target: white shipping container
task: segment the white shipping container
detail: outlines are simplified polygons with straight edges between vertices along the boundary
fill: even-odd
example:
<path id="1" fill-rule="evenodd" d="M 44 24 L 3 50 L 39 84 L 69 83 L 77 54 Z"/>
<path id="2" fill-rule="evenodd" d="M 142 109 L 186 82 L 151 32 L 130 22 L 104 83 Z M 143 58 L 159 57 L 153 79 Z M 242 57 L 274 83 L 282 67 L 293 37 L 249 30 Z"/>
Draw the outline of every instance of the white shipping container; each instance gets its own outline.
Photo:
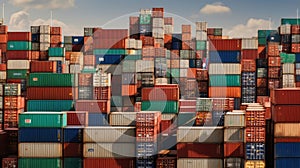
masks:
<path id="1" fill-rule="evenodd" d="M 158 38 L 160 39 L 154 39 L 154 43 L 157 44 L 159 44 L 160 47 L 164 47 L 164 39 Z"/>
<path id="2" fill-rule="evenodd" d="M 128 49 L 135 49 L 136 47 L 136 40 L 134 39 L 126 39 L 125 42 L 125 48 Z"/>
<path id="3" fill-rule="evenodd" d="M 51 43 L 51 41 L 50 34 L 40 34 L 40 43 Z"/>
<path id="4" fill-rule="evenodd" d="M 120 64 L 118 65 L 97 65 L 97 69 L 101 70 L 102 73 L 111 73 L 113 75 L 121 75 L 122 73 L 122 65 Z"/>
<path id="5" fill-rule="evenodd" d="M 197 22 L 195 23 L 196 25 L 196 31 L 207 31 L 207 27 L 208 23 L 206 22 Z"/>
<path id="6" fill-rule="evenodd" d="M 177 161 L 177 168 L 223 168 L 223 159 L 214 159 L 190 158 L 179 158 Z"/>
<path id="7" fill-rule="evenodd" d="M 82 65 L 76 64 L 71 64 L 70 67 L 70 73 L 73 73 L 71 74 L 76 73 L 81 73 L 81 71 L 83 67 Z"/>
<path id="8" fill-rule="evenodd" d="M 284 137 L 300 137 L 300 123 L 275 123 L 274 130 L 274 136 L 275 138 Z"/>
<path id="9" fill-rule="evenodd" d="M 234 142 L 232 143 L 239 142 L 244 142 L 244 128 L 232 127 L 228 127 L 224 129 L 224 142 Z"/>
<path id="10" fill-rule="evenodd" d="M 136 72 L 154 72 L 154 61 L 141 60 L 137 60 L 136 65 Z"/>
<path id="11" fill-rule="evenodd" d="M 189 68 L 189 60 L 180 60 L 180 68 Z"/>
<path id="12" fill-rule="evenodd" d="M 6 80 L 7 78 L 6 71 L 0 71 L 0 80 Z"/>
<path id="13" fill-rule="evenodd" d="M 300 69 L 296 69 L 296 75 L 300 75 Z"/>
<path id="14" fill-rule="evenodd" d="M 174 26 L 172 25 L 164 25 L 164 34 L 173 34 L 174 30 Z"/>
<path id="15" fill-rule="evenodd" d="M 254 38 L 243 38 L 242 41 L 242 49 L 257 49 L 258 47 L 258 39 Z"/>
<path id="16" fill-rule="evenodd" d="M 152 14 L 151 9 L 140 9 L 140 14 L 143 14 L 141 15 L 146 14 Z"/>
<path id="17" fill-rule="evenodd" d="M 210 65 L 209 63 L 209 67 L 208 71 L 210 75 L 215 74 L 241 74 L 241 64 L 219 64 L 211 63 Z"/>
<path id="18" fill-rule="evenodd" d="M 137 40 L 134 42 L 136 42 L 135 47 L 136 45 L 136 49 L 142 49 L 142 40 Z"/>
<path id="19" fill-rule="evenodd" d="M 181 78 L 183 78 L 187 77 L 188 69 L 182 69 L 181 67 L 180 72 L 180 74 L 179 74 Z"/>
<path id="20" fill-rule="evenodd" d="M 291 63 L 285 63 L 287 64 L 282 64 L 283 75 L 284 74 L 294 74 L 295 72 L 295 64 Z"/>
<path id="21" fill-rule="evenodd" d="M 83 157 L 90 158 L 118 158 L 135 157 L 135 143 L 84 143 L 83 146 Z"/>
<path id="22" fill-rule="evenodd" d="M 152 26 L 156 28 L 164 28 L 164 18 L 152 18 Z"/>
<path id="23" fill-rule="evenodd" d="M 296 63 L 296 65 L 295 63 L 296 69 L 300 69 L 300 63 Z"/>
<path id="24" fill-rule="evenodd" d="M 40 51 L 47 51 L 50 46 L 50 43 L 40 43 Z"/>
<path id="25" fill-rule="evenodd" d="M 161 116 L 161 120 L 172 120 L 176 118 L 178 116 L 175 114 L 162 114 Z"/>
<path id="26" fill-rule="evenodd" d="M 295 86 L 295 76 L 293 75 L 283 75 L 283 88 L 294 88 Z"/>
<path id="27" fill-rule="evenodd" d="M 227 127 L 245 127 L 245 112 L 228 112 L 225 114 L 224 121 L 224 126 Z"/>
<path id="28" fill-rule="evenodd" d="M 105 73 L 97 74 L 98 73 L 94 74 L 93 79 L 93 86 L 96 87 L 104 87 L 111 86 L 111 74 L 109 73 Z"/>
<path id="29" fill-rule="evenodd" d="M 156 78 L 155 80 L 155 84 L 168 84 L 168 79 L 166 78 Z"/>
<path id="30" fill-rule="evenodd" d="M 135 127 L 86 127 L 85 129 L 84 127 L 83 137 L 83 141 L 84 143 L 91 142 L 97 142 L 122 143 L 134 143 L 135 141 Z M 108 136 L 103 136 L 106 135 Z"/>
<path id="31" fill-rule="evenodd" d="M 39 34 L 40 32 L 40 26 L 31 26 L 31 33 L 34 34 Z"/>
<path id="32" fill-rule="evenodd" d="M 29 157 L 46 158 L 58 158 L 63 156 L 62 151 L 62 144 L 60 143 L 38 143 L 34 142 L 36 143 L 19 143 L 18 146 L 18 156 L 21 157 Z"/>
<path id="33" fill-rule="evenodd" d="M 202 41 L 206 41 L 207 39 L 207 32 L 205 31 L 196 31 L 196 40 Z"/>
<path id="34" fill-rule="evenodd" d="M 152 36 L 155 38 L 159 38 L 163 39 L 164 37 L 164 31 L 163 27 L 161 28 L 153 28 L 152 31 Z"/>
<path id="35" fill-rule="evenodd" d="M 223 143 L 224 137 L 223 139 L 224 135 L 223 127 L 179 127 L 177 130 L 177 142 L 183 142 L 187 143 L 191 142 L 196 143 Z"/>
<path id="36" fill-rule="evenodd" d="M 40 25 L 40 34 L 50 34 L 50 25 Z"/>
<path id="37" fill-rule="evenodd" d="M 0 109 L 3 109 L 3 97 L 1 95 L 0 100 Z M 2 112 L 1 111 L 1 113 L 2 113 Z M 2 115 L 1 116 L 2 118 Z"/>
<path id="38" fill-rule="evenodd" d="M 280 28 L 280 34 L 283 34 L 281 35 L 286 34 L 291 34 L 291 25 L 289 24 L 284 24 L 286 25 L 281 25 Z"/>
<path id="39" fill-rule="evenodd" d="M 48 60 L 51 61 L 60 61 L 65 62 L 65 57 L 49 57 Z"/>
<path id="40" fill-rule="evenodd" d="M 136 124 L 136 116 L 137 112 L 113 112 L 111 113 L 110 113 L 109 117 L 110 125 L 115 126 L 135 126 Z"/>
<path id="41" fill-rule="evenodd" d="M 30 69 L 30 61 L 28 60 L 8 60 L 7 63 L 7 69 Z"/>
<path id="42" fill-rule="evenodd" d="M 0 96 L 4 95 L 3 94 L 3 86 L 4 86 L 1 82 L 0 85 Z"/>

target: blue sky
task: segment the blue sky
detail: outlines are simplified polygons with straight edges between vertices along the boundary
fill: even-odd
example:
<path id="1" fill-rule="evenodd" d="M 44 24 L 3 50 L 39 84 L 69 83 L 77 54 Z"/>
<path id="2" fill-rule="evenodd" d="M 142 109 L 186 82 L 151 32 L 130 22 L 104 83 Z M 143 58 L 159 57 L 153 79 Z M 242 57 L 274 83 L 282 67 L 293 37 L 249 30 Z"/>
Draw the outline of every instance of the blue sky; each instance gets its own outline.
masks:
<path id="1" fill-rule="evenodd" d="M 137 15 L 137 12 L 142 8 L 164 7 L 168 15 L 175 17 L 175 31 L 179 31 L 180 24 L 193 23 L 196 21 L 207 21 L 210 27 L 220 27 L 224 28 L 224 34 L 236 37 L 241 37 L 254 36 L 258 28 L 269 28 L 276 29 L 280 23 L 280 18 L 285 17 L 296 17 L 296 11 L 300 6 L 300 0 L 288 0 L 284 1 L 268 0 L 263 1 L 259 0 L 221 0 L 217 1 L 211 0 L 188 0 L 184 1 L 166 0 L 112 0 L 108 1 L 100 0 L 0 0 L 0 3 L 5 3 L 5 23 L 9 25 L 9 30 L 29 30 L 29 25 L 44 24 L 50 24 L 50 11 L 53 11 L 53 25 L 64 27 L 64 34 L 74 34 L 81 35 L 83 32 L 83 27 L 96 26 L 102 26 L 112 28 L 128 28 L 128 17 L 131 15 Z M 268 21 L 271 17 L 271 23 Z"/>

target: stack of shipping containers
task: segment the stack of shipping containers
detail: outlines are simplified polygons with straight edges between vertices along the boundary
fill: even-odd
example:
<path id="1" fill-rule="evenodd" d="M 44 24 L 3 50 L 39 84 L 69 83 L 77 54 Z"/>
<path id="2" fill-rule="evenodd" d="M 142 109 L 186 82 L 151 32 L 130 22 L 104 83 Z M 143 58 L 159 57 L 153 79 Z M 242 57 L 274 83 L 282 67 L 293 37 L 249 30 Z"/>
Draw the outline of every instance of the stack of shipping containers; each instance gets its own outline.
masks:
<path id="1" fill-rule="evenodd" d="M 8 26 L 6 25 L 0 25 L 0 38 L 1 36 L 0 44 L 1 56 L 0 54 L 1 58 L 1 63 L 6 63 L 6 58 L 7 44 L 7 40 Z"/>
<path id="2" fill-rule="evenodd" d="M 51 45 L 50 46 L 51 40 L 50 32 L 51 34 L 50 26 L 48 25 L 40 25 L 39 28 L 39 39 L 40 45 L 39 43 L 40 49 L 40 60 L 46 60 L 48 59 L 47 55 L 48 57 L 48 49 Z"/>

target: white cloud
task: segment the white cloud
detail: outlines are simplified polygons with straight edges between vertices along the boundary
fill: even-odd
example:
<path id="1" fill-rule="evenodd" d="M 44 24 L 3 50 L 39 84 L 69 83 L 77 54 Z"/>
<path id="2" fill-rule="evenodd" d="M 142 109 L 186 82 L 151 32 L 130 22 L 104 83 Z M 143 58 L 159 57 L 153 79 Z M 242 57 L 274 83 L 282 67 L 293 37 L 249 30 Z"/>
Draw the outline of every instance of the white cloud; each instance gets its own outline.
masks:
<path id="1" fill-rule="evenodd" d="M 25 11 L 21 11 L 17 12 L 11 15 L 9 23 L 9 29 L 21 31 L 28 30 L 29 25 L 30 27 L 30 23 L 29 14 Z"/>
<path id="2" fill-rule="evenodd" d="M 203 14 L 212 14 L 227 13 L 231 12 L 231 9 L 227 6 L 226 6 L 222 3 L 221 3 L 217 2 L 219 3 L 207 4 L 202 8 L 200 9 L 200 13 Z"/>
<path id="3" fill-rule="evenodd" d="M 274 23 L 269 21 L 269 20 L 260 19 L 250 18 L 247 22 L 246 24 L 239 24 L 229 29 L 224 29 L 224 34 L 229 36 L 232 37 L 238 38 L 242 37 L 246 38 L 251 37 L 256 37 L 257 35 L 257 31 L 260 29 L 269 29 Z"/>
<path id="4" fill-rule="evenodd" d="M 66 8 L 70 8 L 75 6 L 75 0 L 9 0 L 9 4 L 10 2 L 12 5 L 21 7 L 29 9 L 30 8 L 43 9 L 47 8 L 51 9 Z"/>

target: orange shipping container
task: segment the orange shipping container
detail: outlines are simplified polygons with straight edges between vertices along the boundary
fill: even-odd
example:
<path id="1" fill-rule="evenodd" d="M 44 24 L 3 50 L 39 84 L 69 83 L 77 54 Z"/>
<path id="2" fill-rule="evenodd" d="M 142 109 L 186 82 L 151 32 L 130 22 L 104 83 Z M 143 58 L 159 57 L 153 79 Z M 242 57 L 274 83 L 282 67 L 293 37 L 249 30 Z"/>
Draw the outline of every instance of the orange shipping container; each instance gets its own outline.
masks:
<path id="1" fill-rule="evenodd" d="M 50 30 L 50 34 L 53 35 L 62 35 L 62 28 L 60 27 L 51 27 Z"/>
<path id="2" fill-rule="evenodd" d="M 209 97 L 213 97 L 220 98 L 224 97 L 231 98 L 240 98 L 241 96 L 241 87 L 209 87 Z"/>
<path id="3" fill-rule="evenodd" d="M 65 52 L 65 58 L 66 60 L 70 60 L 72 53 L 73 52 Z"/>
<path id="4" fill-rule="evenodd" d="M 172 35 L 170 34 L 165 34 L 164 37 L 164 43 L 166 44 L 167 43 L 171 43 L 172 41 Z"/>
<path id="5" fill-rule="evenodd" d="M 267 79 L 265 78 L 257 78 L 257 87 L 262 88 L 267 87 Z"/>
<path id="6" fill-rule="evenodd" d="M 5 96 L 4 99 L 4 109 L 19 109 L 24 108 L 24 97 L 16 96 Z"/>
<path id="7" fill-rule="evenodd" d="M 245 59 L 243 60 L 242 61 L 242 72 L 255 72 L 256 70 L 256 61 L 251 59 Z"/>
<path id="8" fill-rule="evenodd" d="M 187 74 L 187 78 L 190 78 L 195 79 L 196 77 L 196 72 L 197 68 L 188 68 L 187 72 L 188 70 Z"/>
<path id="9" fill-rule="evenodd" d="M 182 44 L 182 50 L 190 50 L 196 47 L 192 47 L 194 46 L 192 41 L 190 40 L 188 41 L 183 41 Z"/>
<path id="10" fill-rule="evenodd" d="M 244 148 L 244 143 L 224 143 L 224 157 L 243 157 L 245 155 Z"/>
<path id="11" fill-rule="evenodd" d="M 40 54 L 40 52 L 38 51 L 32 51 L 31 54 L 31 60 L 39 60 Z"/>
<path id="12" fill-rule="evenodd" d="M 266 47 L 264 46 L 259 46 L 258 49 L 258 57 L 261 58 L 266 58 Z"/>
<path id="13" fill-rule="evenodd" d="M 275 56 L 277 57 L 268 57 L 268 66 L 273 67 L 280 67 L 281 65 L 281 57 L 279 56 Z"/>
<path id="14" fill-rule="evenodd" d="M 7 66 L 5 65 L 7 64 L 2 63 L 4 64 L 0 64 L 0 71 L 6 71 Z"/>
<path id="15" fill-rule="evenodd" d="M 291 33 L 294 34 L 300 34 L 300 25 L 292 25 L 291 28 L 292 28 Z"/>
<path id="16" fill-rule="evenodd" d="M 134 96 L 137 92 L 137 86 L 135 85 L 122 85 L 122 96 Z"/>
<path id="17" fill-rule="evenodd" d="M 263 142 L 264 144 L 265 140 L 265 128 L 263 127 L 247 127 L 245 130 L 245 138 L 246 142 Z"/>
<path id="18" fill-rule="evenodd" d="M 300 53 L 300 44 L 292 44 L 292 52 L 295 53 Z"/>
<path id="19" fill-rule="evenodd" d="M 268 54 L 268 56 L 279 56 L 279 43 L 269 43 L 268 46 L 268 50 L 267 48 Z"/>
<path id="20" fill-rule="evenodd" d="M 62 42 L 62 36 L 60 35 L 51 35 L 50 42 L 51 40 L 51 44 L 61 44 Z"/>
<path id="21" fill-rule="evenodd" d="M 0 43 L 7 43 L 7 34 L 0 34 Z"/>
<path id="22" fill-rule="evenodd" d="M 174 100 L 179 100 L 179 89 L 178 87 L 174 88 L 164 87 L 152 87 L 148 88 L 143 88 L 142 91 L 142 100 L 145 101 L 153 101 L 153 100 L 157 101 Z"/>
<path id="23" fill-rule="evenodd" d="M 9 110 L 4 110 L 4 122 L 18 122 L 18 114 L 24 111 L 23 109 L 11 109 Z"/>

